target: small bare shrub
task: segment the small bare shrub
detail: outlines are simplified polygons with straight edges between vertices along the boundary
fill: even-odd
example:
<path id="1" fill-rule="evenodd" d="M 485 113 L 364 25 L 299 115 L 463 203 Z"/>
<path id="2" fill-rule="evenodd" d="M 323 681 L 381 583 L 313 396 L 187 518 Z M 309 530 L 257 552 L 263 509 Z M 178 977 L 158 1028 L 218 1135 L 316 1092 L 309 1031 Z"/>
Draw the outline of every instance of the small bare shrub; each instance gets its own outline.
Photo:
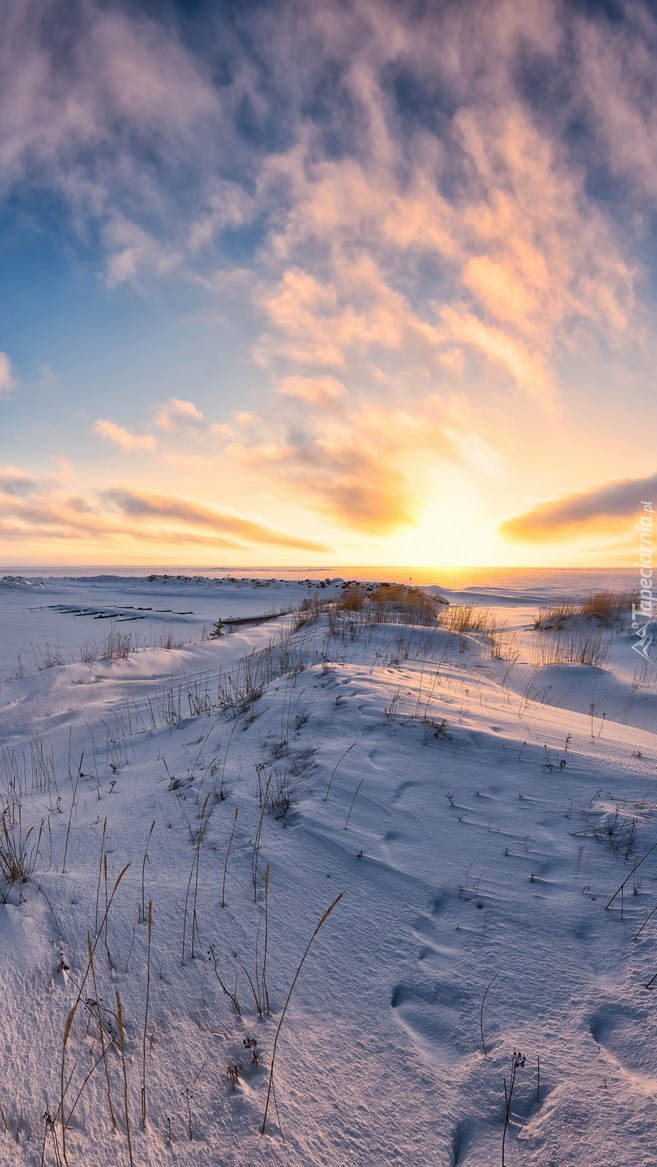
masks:
<path id="1" fill-rule="evenodd" d="M 292 790 L 289 771 L 276 768 L 272 773 L 267 806 L 268 812 L 277 820 L 285 819 L 291 808 L 292 802 Z"/>
<path id="2" fill-rule="evenodd" d="M 434 626 L 445 609 L 445 601 L 419 588 L 401 584 L 382 583 L 368 586 L 353 584 L 346 588 L 342 598 L 328 605 L 329 630 L 332 635 L 344 635 L 348 633 L 353 637 L 357 634 L 358 628 L 387 623 Z"/>
<path id="3" fill-rule="evenodd" d="M 130 632 L 124 633 L 119 631 L 112 625 L 105 637 L 101 652 L 102 657 L 109 660 L 128 659 L 130 653 L 134 648 L 132 636 Z"/>
<path id="4" fill-rule="evenodd" d="M 38 847 L 29 847 L 30 839 L 33 833 L 32 827 L 23 835 L 22 808 L 19 799 L 5 803 L 0 801 L 1 812 L 0 817 L 0 877 L 8 886 L 9 892 L 15 884 L 20 890 L 34 869 Z"/>
<path id="5" fill-rule="evenodd" d="M 46 638 L 43 649 L 31 644 L 32 651 L 38 671 L 44 671 L 56 667 L 62 667 L 67 663 L 60 650 L 59 641 L 53 647 Z"/>
<path id="6" fill-rule="evenodd" d="M 100 655 L 100 650 L 97 643 L 93 641 L 86 641 L 82 647 L 80 653 L 80 659 L 81 663 L 92 664 L 96 663 Z"/>
<path id="7" fill-rule="evenodd" d="M 296 632 L 305 627 L 316 622 L 320 615 L 324 614 L 329 608 L 329 601 L 323 600 L 316 596 L 305 598 L 301 603 L 297 611 L 293 613 L 291 628 L 292 632 Z"/>
<path id="8" fill-rule="evenodd" d="M 445 607 L 444 601 L 419 588 L 405 585 L 384 583 L 377 586 L 369 597 L 368 608 L 374 612 L 376 623 L 396 621 L 410 625 L 434 625 Z"/>
<path id="9" fill-rule="evenodd" d="M 166 650 L 181 649 L 185 644 L 185 639 L 175 636 L 172 627 L 166 626 L 161 633 L 156 647 L 160 647 Z"/>
<path id="10" fill-rule="evenodd" d="M 340 601 L 338 601 L 338 606 L 343 610 L 352 612 L 356 611 L 360 611 L 363 607 L 367 598 L 367 591 L 362 585 L 354 584 L 346 588 L 344 593 Z"/>

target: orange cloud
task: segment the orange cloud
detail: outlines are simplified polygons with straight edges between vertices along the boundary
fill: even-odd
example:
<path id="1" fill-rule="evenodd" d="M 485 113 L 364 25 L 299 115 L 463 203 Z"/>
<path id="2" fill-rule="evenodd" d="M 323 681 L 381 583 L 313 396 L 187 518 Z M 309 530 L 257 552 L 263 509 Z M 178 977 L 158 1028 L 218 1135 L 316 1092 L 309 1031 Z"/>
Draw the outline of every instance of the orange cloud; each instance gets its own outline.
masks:
<path id="1" fill-rule="evenodd" d="M 513 5 L 478 5 L 475 33 L 471 7 L 441 15 L 441 53 L 427 57 L 427 28 L 388 8 L 382 26 L 363 15 L 367 48 L 352 55 L 343 85 L 358 111 L 358 148 L 336 159 L 324 157 L 320 138 L 306 122 L 292 148 L 265 161 L 260 181 L 260 198 L 277 197 L 278 205 L 266 249 L 269 266 L 280 273 L 259 285 L 255 303 L 267 313 L 269 327 L 255 351 L 261 364 L 287 361 L 289 377 L 319 375 L 329 369 L 352 372 L 355 359 L 396 352 L 439 366 L 446 351 L 454 367 L 458 352 L 485 361 L 504 386 L 509 380 L 538 404 L 551 405 L 559 392 L 559 356 L 585 321 L 609 344 L 624 344 L 631 321 L 636 265 L 624 258 L 621 240 L 602 208 L 587 196 L 584 171 L 517 89 L 516 68 L 519 52 L 528 47 L 553 63 L 563 46 L 563 28 L 553 4 L 546 3 L 521 12 Z M 452 97 L 454 113 L 443 122 L 440 137 L 417 129 L 401 136 L 396 104 L 382 77 L 401 62 L 425 81 L 437 71 Z M 441 262 L 436 291 L 416 298 L 408 294 L 408 271 L 429 256 Z"/>
<path id="2" fill-rule="evenodd" d="M 309 551 L 328 551 L 327 545 L 279 531 L 265 524 L 227 512 L 204 507 L 184 499 L 150 494 L 146 495 L 122 488 L 103 491 L 101 498 L 113 509 L 133 519 L 147 519 L 157 517 L 180 520 L 192 526 L 209 526 L 218 533 L 233 535 L 245 542 L 271 544 Z"/>
<path id="3" fill-rule="evenodd" d="M 234 411 L 232 415 L 237 425 L 241 427 L 250 427 L 257 423 L 260 419 L 253 414 L 247 411 Z"/>
<path id="4" fill-rule="evenodd" d="M 27 544 L 50 539 L 95 543 L 102 542 L 103 546 L 120 546 L 126 543 L 183 544 L 223 547 L 244 550 L 265 544 L 308 552 L 325 552 L 330 550 L 325 544 L 279 530 L 272 526 L 234 513 L 201 506 L 177 497 L 138 493 L 124 488 L 98 491 L 89 497 L 73 493 L 56 480 L 31 478 L 12 467 L 2 467 L 0 471 L 0 537 L 13 541 L 21 539 Z M 159 520 L 166 522 L 174 526 L 163 526 Z"/>
<path id="5" fill-rule="evenodd" d="M 468 345 L 480 351 L 485 357 L 499 365 L 531 396 L 546 404 L 552 399 L 554 391 L 553 379 L 544 356 L 531 350 L 526 344 L 503 329 L 484 323 L 479 317 L 460 306 L 443 308 L 441 315 L 452 343 Z"/>
<path id="6" fill-rule="evenodd" d="M 155 441 L 152 435 L 145 434 L 141 435 L 133 433 L 109 420 L 99 418 L 94 425 L 94 431 L 103 438 L 127 452 L 139 450 L 153 452 L 156 447 Z"/>
<path id="7" fill-rule="evenodd" d="M 399 352 L 407 341 L 416 342 L 430 351 L 441 343 L 441 336 L 435 326 L 417 315 L 403 296 L 386 282 L 375 261 L 368 255 L 355 260 L 342 259 L 334 282 L 320 282 L 312 274 L 297 267 L 287 269 L 276 286 L 261 290 L 260 305 L 267 313 L 275 331 L 267 333 L 255 352 L 262 363 L 270 363 L 272 358 L 282 357 L 296 364 L 344 369 L 353 354 L 365 354 L 376 348 Z"/>
<path id="8" fill-rule="evenodd" d="M 198 426 L 204 424 L 204 415 L 198 409 L 193 402 L 176 398 L 170 398 L 167 403 L 161 406 L 156 411 L 152 423 L 159 429 L 170 432 L 185 426 Z"/>
<path id="9" fill-rule="evenodd" d="M 551 542 L 563 538 L 573 538 L 591 529 L 602 528 L 609 533 L 625 531 L 632 517 L 642 513 L 642 502 L 657 503 L 657 474 L 645 478 L 611 481 L 585 491 L 542 503 L 524 513 L 501 524 L 500 531 L 506 538 L 516 541 Z"/>
<path id="10" fill-rule="evenodd" d="M 459 423 L 457 414 L 443 402 L 428 398 L 411 412 L 370 403 L 367 398 L 338 412 L 322 410 L 317 418 L 310 413 L 300 418 L 296 409 L 288 427 L 278 421 L 279 442 L 270 442 L 269 428 L 261 427 L 253 434 L 252 444 L 234 443 L 226 450 L 244 470 L 260 466 L 264 481 L 274 480 L 285 493 L 290 487 L 312 507 L 318 507 L 348 529 L 368 534 L 387 534 L 415 524 L 417 514 L 427 506 L 426 486 L 439 460 L 463 464 L 467 461 L 465 441 L 462 447 L 449 422 Z M 484 463 L 479 443 L 475 442 L 479 470 Z"/>
<path id="11" fill-rule="evenodd" d="M 338 404 L 344 401 L 347 395 L 345 386 L 334 377 L 324 376 L 309 377 L 297 375 L 284 378 L 279 384 L 279 390 L 283 395 L 301 400 L 310 405 L 322 408 L 333 408 Z"/>

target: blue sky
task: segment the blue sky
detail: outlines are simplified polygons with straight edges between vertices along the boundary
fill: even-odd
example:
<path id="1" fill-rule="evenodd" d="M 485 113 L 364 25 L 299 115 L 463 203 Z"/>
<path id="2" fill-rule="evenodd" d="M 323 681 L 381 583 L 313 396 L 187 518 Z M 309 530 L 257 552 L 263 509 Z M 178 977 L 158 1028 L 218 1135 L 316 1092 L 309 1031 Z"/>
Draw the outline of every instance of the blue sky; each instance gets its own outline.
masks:
<path id="1" fill-rule="evenodd" d="M 467 3 L 299 2 L 154 4 L 7 0 L 0 87 L 0 555 L 4 563 L 153 561 L 570 564 L 633 562 L 636 514 L 655 483 L 655 200 L 657 196 L 657 22 L 651 5 L 471 0 Z"/>

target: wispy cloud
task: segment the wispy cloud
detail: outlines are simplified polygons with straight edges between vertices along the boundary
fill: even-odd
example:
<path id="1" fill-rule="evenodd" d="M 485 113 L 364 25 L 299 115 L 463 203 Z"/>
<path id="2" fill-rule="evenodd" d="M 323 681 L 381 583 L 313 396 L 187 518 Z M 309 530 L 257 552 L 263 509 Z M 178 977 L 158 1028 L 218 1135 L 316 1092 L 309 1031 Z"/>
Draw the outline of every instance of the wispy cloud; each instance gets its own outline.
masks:
<path id="1" fill-rule="evenodd" d="M 173 397 L 168 401 L 153 408 L 149 431 L 142 433 L 136 433 L 117 423 L 106 419 L 98 419 L 94 424 L 94 432 L 107 441 L 127 452 L 134 451 L 143 451 L 154 452 L 163 441 L 166 436 L 170 439 L 177 438 L 186 433 L 214 432 L 217 437 L 220 432 L 216 424 L 208 423 L 203 414 L 193 402 Z M 226 435 L 232 434 L 230 427 L 226 427 Z"/>
<path id="2" fill-rule="evenodd" d="M 107 441 L 127 452 L 136 451 L 147 451 L 151 452 L 155 450 L 155 440 L 151 434 L 136 434 L 109 420 L 99 418 L 94 424 L 94 431 Z"/>
<path id="3" fill-rule="evenodd" d="M 298 399 L 310 405 L 324 409 L 333 409 L 347 400 L 347 391 L 344 385 L 334 377 L 328 376 L 305 376 L 298 375 L 282 378 L 278 385 L 278 389 L 283 395 Z"/>
<path id="4" fill-rule="evenodd" d="M 579 68 L 578 111 L 592 129 L 597 144 L 613 173 L 623 184 L 624 192 L 635 204 L 637 199 L 652 206 L 657 195 L 657 119 L 655 112 L 657 97 L 657 76 L 655 70 L 655 56 L 657 52 L 657 25 L 654 6 L 637 2 L 624 4 L 616 20 L 579 20 L 574 27 Z"/>
<path id="5" fill-rule="evenodd" d="M 149 494 L 118 488 L 97 492 L 90 497 L 77 493 L 63 479 L 30 477 L 13 466 L 0 467 L 0 535 L 13 540 L 21 538 L 33 545 L 50 539 L 92 543 L 100 541 L 131 543 L 137 546 L 141 542 L 178 546 L 185 543 L 245 550 L 265 544 L 287 549 L 320 552 L 329 550 L 325 544 L 286 532 L 252 518 L 232 512 L 202 506 L 178 497 Z"/>
<path id="6" fill-rule="evenodd" d="M 168 402 L 157 408 L 152 422 L 157 428 L 169 432 L 190 426 L 196 427 L 204 425 L 204 415 L 193 402 L 172 397 Z"/>
<path id="7" fill-rule="evenodd" d="M 316 541 L 300 538 L 238 515 L 205 507 L 183 499 L 152 494 L 143 494 L 123 489 L 112 489 L 104 492 L 102 496 L 104 502 L 117 511 L 131 518 L 140 519 L 153 517 L 180 520 L 190 526 L 210 527 L 218 534 L 230 534 L 247 543 L 264 543 L 310 551 L 326 551 L 328 547 Z"/>
<path id="8" fill-rule="evenodd" d="M 13 466 L 0 467 L 0 490 L 7 495 L 18 496 L 23 496 L 31 494 L 38 486 L 38 480 L 32 476 L 27 474 L 18 468 Z"/>
<path id="9" fill-rule="evenodd" d="M 343 369 L 356 351 L 407 349 L 415 343 L 425 354 L 456 346 L 480 356 L 505 373 L 512 384 L 539 400 L 549 400 L 558 389 L 557 348 L 579 320 L 621 337 L 627 327 L 634 273 L 604 212 L 586 193 L 584 170 L 561 141 L 561 110 L 551 119 L 521 96 L 516 78 L 528 52 L 560 73 L 564 10 L 546 1 L 511 14 L 511 6 L 467 5 L 414 20 L 402 6 L 377 5 L 348 15 L 341 30 L 331 24 L 333 41 L 354 36 L 357 47 L 341 77 L 339 96 L 353 116 L 350 147 L 336 159 L 322 149 L 324 127 L 305 122 L 291 150 L 268 160 L 261 187 L 287 191 L 287 204 L 278 212 L 268 245 L 283 269 L 278 282 L 260 288 L 259 301 L 272 326 L 259 349 L 260 359 L 286 358 L 291 362 Z M 432 258 L 442 266 L 440 290 L 423 300 L 403 293 L 409 264 Z M 419 104 L 441 91 L 443 100 L 433 98 L 442 133 L 432 137 L 410 101 L 405 105 L 394 85 L 412 80 Z M 443 51 L 427 54 L 426 46 L 439 43 Z"/>
<path id="10" fill-rule="evenodd" d="M 580 536 L 590 530 L 604 529 L 608 533 L 622 533 L 627 530 L 629 518 L 642 513 L 642 504 L 647 501 L 654 505 L 657 500 L 657 473 L 648 477 L 607 482 L 585 491 L 541 503 L 523 514 L 505 521 L 501 527 L 502 535 L 515 541 L 548 542 Z"/>
<path id="11" fill-rule="evenodd" d="M 153 235 L 140 226 L 121 217 L 113 217 L 107 225 L 104 233 L 109 252 L 106 271 L 108 287 L 113 288 L 122 283 L 134 283 L 138 285 L 144 279 L 170 276 L 183 263 L 183 255 L 173 247 L 162 243 Z"/>
<path id="12" fill-rule="evenodd" d="M 453 416 L 453 402 L 459 395 L 474 394 L 501 404 L 525 397 L 539 415 L 559 410 L 565 389 L 561 367 L 578 346 L 641 347 L 641 313 L 634 308 L 639 261 L 605 205 L 592 197 L 584 156 L 571 152 L 566 132 L 580 67 L 564 51 L 583 17 L 547 0 L 530 6 L 478 4 L 425 11 L 419 19 L 402 5 L 377 4 L 317 15 L 327 54 L 343 62 L 333 106 L 349 113 L 349 127 L 299 118 L 291 146 L 268 157 L 260 175 L 259 198 L 278 200 L 263 247 L 267 275 L 255 288 L 256 303 L 267 321 L 254 356 L 299 407 L 294 423 L 278 428 L 277 471 L 301 483 L 345 525 L 363 530 L 394 530 L 414 520 L 424 495 L 418 475 L 434 461 L 459 460 L 468 442 L 485 444 L 487 427 L 466 435 Z M 361 418 L 368 402 L 393 412 L 397 385 L 413 386 L 404 407 L 418 425 L 391 442 L 363 431 Z M 560 81 L 565 99 L 547 104 L 521 80 L 532 64 Z M 339 440 L 327 415 L 341 398 L 326 388 L 342 384 L 347 392 Z M 443 423 L 424 424 L 435 396 L 442 400 Z M 273 42 L 281 61 L 294 43 L 293 37 Z M 429 109 L 440 129 L 432 134 Z M 408 272 L 424 272 L 421 280 L 409 279 Z M 325 60 L 314 59 L 319 76 Z"/>
<path id="13" fill-rule="evenodd" d="M 6 353 L 0 351 L 0 396 L 7 393 L 12 389 L 14 384 L 11 363 L 10 359 Z"/>

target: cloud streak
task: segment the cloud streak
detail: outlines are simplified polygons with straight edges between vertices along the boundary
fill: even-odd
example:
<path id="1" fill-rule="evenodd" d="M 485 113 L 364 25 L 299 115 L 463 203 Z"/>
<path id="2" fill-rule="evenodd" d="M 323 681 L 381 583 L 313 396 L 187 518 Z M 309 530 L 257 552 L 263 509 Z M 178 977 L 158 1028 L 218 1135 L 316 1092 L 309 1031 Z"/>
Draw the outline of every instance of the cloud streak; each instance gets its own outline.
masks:
<path id="1" fill-rule="evenodd" d="M 201 506 L 178 497 L 139 493 L 121 487 L 98 492 L 90 499 L 72 491 L 61 481 L 31 477 L 10 466 L 0 468 L 0 536 L 12 541 L 22 539 L 31 544 L 52 539 L 92 542 L 117 540 L 137 544 L 142 541 L 164 547 L 184 544 L 221 547 L 245 551 L 264 544 L 297 551 L 324 552 L 330 549 L 323 543 L 279 530 L 263 522 L 234 513 Z"/>
<path id="2" fill-rule="evenodd" d="M 11 363 L 10 359 L 6 353 L 0 351 L 0 396 L 7 394 L 12 390 L 14 382 Z"/>
<path id="3" fill-rule="evenodd" d="M 94 425 L 94 432 L 107 441 L 127 452 L 138 451 L 154 452 L 155 448 L 155 441 L 152 435 L 147 434 L 141 435 L 133 433 L 125 428 L 109 420 L 99 418 Z"/>
<path id="4" fill-rule="evenodd" d="M 211 527 L 216 533 L 235 536 L 245 543 L 263 543 L 309 551 L 326 551 L 327 547 L 319 542 L 302 538 L 273 529 L 265 524 L 232 514 L 201 506 L 183 499 L 152 494 L 143 494 L 119 488 L 103 492 L 103 500 L 112 508 L 130 518 L 139 519 L 162 518 L 179 520 L 191 526 Z"/>
<path id="5" fill-rule="evenodd" d="M 627 530 L 628 520 L 641 513 L 642 502 L 654 502 L 657 498 L 657 473 L 648 477 L 607 482 L 588 490 L 545 502 L 516 517 L 506 520 L 499 529 L 506 538 L 516 541 L 549 542 L 575 537 L 590 530 L 604 529 L 609 533 Z"/>

